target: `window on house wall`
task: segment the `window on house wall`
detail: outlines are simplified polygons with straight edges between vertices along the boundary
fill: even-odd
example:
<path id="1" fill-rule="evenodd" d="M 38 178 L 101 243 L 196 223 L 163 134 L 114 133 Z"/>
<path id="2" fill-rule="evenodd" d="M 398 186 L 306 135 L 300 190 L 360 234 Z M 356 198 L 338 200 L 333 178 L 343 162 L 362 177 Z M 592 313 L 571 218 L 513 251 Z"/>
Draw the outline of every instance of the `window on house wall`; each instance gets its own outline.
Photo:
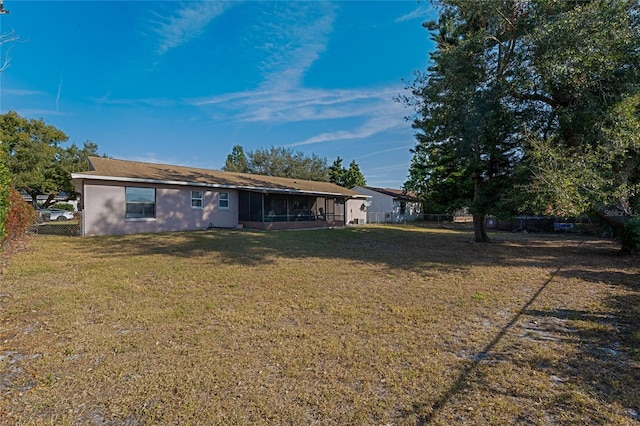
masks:
<path id="1" fill-rule="evenodd" d="M 230 201 L 229 194 L 228 192 L 223 192 L 219 194 L 219 202 L 218 200 L 219 205 L 219 209 L 224 210 L 228 210 L 230 205 Z"/>
<path id="2" fill-rule="evenodd" d="M 126 187 L 125 191 L 126 209 L 125 218 L 156 218 L 156 197 L 155 188 L 130 187 Z"/>
<path id="3" fill-rule="evenodd" d="M 399 214 L 401 215 L 405 215 L 406 211 L 406 202 L 400 202 Z"/>
<path id="4" fill-rule="evenodd" d="M 199 209 L 203 208 L 203 191 L 192 190 L 191 193 L 191 207 L 194 208 Z"/>

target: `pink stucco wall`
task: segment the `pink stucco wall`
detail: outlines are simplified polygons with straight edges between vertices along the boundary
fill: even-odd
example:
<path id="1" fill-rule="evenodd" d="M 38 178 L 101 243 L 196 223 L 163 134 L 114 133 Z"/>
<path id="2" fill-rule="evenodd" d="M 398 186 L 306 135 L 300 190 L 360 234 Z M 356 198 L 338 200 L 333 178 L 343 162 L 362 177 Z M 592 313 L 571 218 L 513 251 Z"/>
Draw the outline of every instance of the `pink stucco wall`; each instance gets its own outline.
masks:
<path id="1" fill-rule="evenodd" d="M 161 232 L 204 229 L 211 225 L 215 227 L 232 228 L 238 226 L 238 193 L 234 190 L 179 186 L 156 186 L 144 184 L 134 184 L 126 186 L 147 187 L 156 187 L 156 217 L 152 219 L 125 219 L 125 185 L 111 182 L 85 182 L 83 186 L 83 235 L 133 234 L 134 233 Z M 204 191 L 203 208 L 191 208 L 191 190 Z M 229 210 L 223 210 L 218 208 L 218 199 L 220 192 L 229 192 Z"/>

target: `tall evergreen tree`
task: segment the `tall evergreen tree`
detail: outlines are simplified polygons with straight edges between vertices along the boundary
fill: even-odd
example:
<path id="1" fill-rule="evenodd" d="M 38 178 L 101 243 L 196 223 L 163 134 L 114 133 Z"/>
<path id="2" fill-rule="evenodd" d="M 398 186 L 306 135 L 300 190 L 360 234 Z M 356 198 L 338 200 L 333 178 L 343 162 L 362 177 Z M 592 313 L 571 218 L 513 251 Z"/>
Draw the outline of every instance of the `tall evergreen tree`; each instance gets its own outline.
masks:
<path id="1" fill-rule="evenodd" d="M 342 159 L 339 155 L 334 162 L 329 168 L 329 181 L 343 187 L 351 189 L 357 186 L 366 186 L 366 181 L 356 161 L 354 159 L 350 164 L 348 170 L 342 166 Z"/>
<path id="2" fill-rule="evenodd" d="M 248 161 L 244 151 L 243 147 L 239 145 L 235 145 L 232 149 L 232 152 L 227 156 L 225 164 L 221 170 L 232 172 L 247 173 L 249 172 Z"/>
<path id="3" fill-rule="evenodd" d="M 413 125 L 417 132 L 417 145 L 414 151 L 414 159 L 405 188 L 419 193 L 422 197 L 442 200 L 450 196 L 450 201 L 442 204 L 452 207 L 468 206 L 473 214 L 476 241 L 488 241 L 484 217 L 504 208 L 511 186 L 512 174 L 519 157 L 518 110 L 511 109 L 502 102 L 506 91 L 501 79 L 510 60 L 509 51 L 513 30 L 502 17 L 513 15 L 513 4 L 500 1 L 471 0 L 464 2 L 445 2 L 438 22 L 426 23 L 437 48 L 431 55 L 431 65 L 426 73 L 419 74 L 412 86 L 412 97 L 405 98 L 406 102 L 415 107 L 417 112 Z"/>
<path id="4" fill-rule="evenodd" d="M 338 185 L 343 186 L 344 181 L 344 177 L 346 170 L 342 164 L 343 159 L 339 155 L 330 167 L 329 165 L 328 173 L 330 182 Z"/>
<path id="5" fill-rule="evenodd" d="M 345 187 L 351 189 L 357 186 L 365 186 L 366 182 L 365 178 L 360 169 L 359 166 L 355 160 L 352 160 L 349 167 L 346 171 L 345 178 Z"/>

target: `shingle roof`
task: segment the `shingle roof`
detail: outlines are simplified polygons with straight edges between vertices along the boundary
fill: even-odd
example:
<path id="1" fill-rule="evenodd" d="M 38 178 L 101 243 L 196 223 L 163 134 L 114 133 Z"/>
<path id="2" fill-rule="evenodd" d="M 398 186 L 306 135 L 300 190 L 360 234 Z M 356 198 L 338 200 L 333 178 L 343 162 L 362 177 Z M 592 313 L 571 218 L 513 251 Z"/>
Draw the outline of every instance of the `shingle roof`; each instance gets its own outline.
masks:
<path id="1" fill-rule="evenodd" d="M 356 192 L 339 186 L 332 183 L 249 174 L 228 172 L 197 168 L 122 160 L 100 157 L 89 157 L 91 171 L 71 174 L 73 179 L 90 179 L 167 184 L 190 185 L 276 192 L 298 192 L 310 194 L 338 195 L 356 198 L 363 197 Z"/>
<path id="2" fill-rule="evenodd" d="M 406 192 L 400 189 L 382 188 L 366 186 L 364 188 L 380 193 L 390 196 L 394 197 L 395 199 L 409 201 L 418 201 L 418 197 L 412 192 Z"/>

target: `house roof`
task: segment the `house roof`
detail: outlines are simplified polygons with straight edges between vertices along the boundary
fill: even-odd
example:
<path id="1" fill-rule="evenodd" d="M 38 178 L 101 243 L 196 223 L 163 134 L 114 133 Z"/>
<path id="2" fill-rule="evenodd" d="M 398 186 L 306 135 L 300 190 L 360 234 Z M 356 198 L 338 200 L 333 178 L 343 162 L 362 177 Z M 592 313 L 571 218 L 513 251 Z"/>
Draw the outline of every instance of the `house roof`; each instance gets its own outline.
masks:
<path id="1" fill-rule="evenodd" d="M 384 188 L 365 186 L 361 187 L 363 188 L 393 197 L 396 200 L 415 202 L 419 201 L 419 200 L 415 193 L 411 192 L 407 192 L 401 189 Z"/>
<path id="2" fill-rule="evenodd" d="M 91 171 L 72 173 L 72 179 L 77 180 L 87 179 L 139 183 L 183 185 L 233 189 L 267 192 L 294 193 L 319 195 L 342 196 L 352 198 L 364 198 L 361 194 L 328 182 L 315 181 L 220 171 L 171 165 L 122 160 L 100 157 L 89 157 Z"/>

